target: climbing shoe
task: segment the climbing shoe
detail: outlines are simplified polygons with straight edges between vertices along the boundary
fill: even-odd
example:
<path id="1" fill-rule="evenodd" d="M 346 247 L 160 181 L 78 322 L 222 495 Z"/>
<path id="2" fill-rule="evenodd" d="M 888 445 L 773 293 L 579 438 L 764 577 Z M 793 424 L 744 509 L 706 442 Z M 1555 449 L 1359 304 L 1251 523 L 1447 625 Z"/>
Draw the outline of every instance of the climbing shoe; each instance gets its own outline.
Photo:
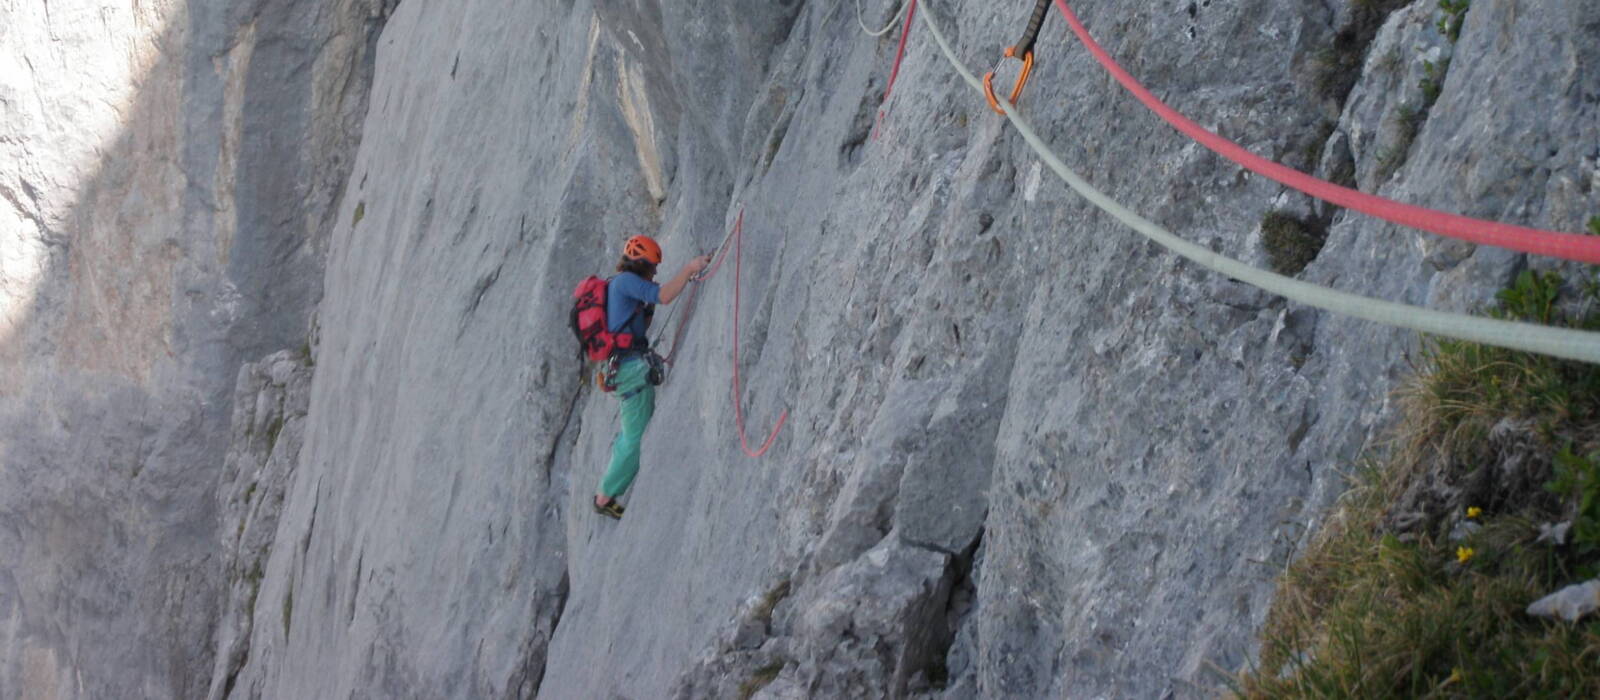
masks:
<path id="1" fill-rule="evenodd" d="M 620 520 L 624 514 L 625 508 L 620 502 L 613 498 L 609 503 L 603 506 L 591 503 L 596 513 L 615 519 Z"/>

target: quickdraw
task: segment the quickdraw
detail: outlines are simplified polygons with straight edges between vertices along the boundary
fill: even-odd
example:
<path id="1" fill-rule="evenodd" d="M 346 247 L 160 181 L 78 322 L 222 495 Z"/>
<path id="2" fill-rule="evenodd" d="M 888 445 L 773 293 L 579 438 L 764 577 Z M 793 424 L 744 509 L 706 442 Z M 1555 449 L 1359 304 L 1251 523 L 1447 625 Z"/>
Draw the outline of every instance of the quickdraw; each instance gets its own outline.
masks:
<path id="1" fill-rule="evenodd" d="M 1008 102 L 1015 105 L 1023 92 L 1034 65 L 1034 48 L 1051 0 L 1038 0 L 1022 38 L 1014 45 L 1005 49 L 1000 63 L 1008 59 L 1016 59 L 1022 62 L 1021 70 L 1012 88 Z M 993 85 L 993 80 L 1000 64 L 996 64 L 996 69 L 985 74 L 982 82 L 985 95 L 989 105 L 996 113 L 1004 115 Z"/>

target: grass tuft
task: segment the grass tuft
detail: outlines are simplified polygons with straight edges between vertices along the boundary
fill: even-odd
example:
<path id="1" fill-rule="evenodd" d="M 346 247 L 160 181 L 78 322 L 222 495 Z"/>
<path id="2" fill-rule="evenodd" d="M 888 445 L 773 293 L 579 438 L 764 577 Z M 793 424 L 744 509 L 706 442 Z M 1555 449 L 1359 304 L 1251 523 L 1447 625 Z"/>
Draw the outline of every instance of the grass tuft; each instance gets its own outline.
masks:
<path id="1" fill-rule="evenodd" d="M 1424 61 L 1423 65 L 1424 75 L 1419 85 L 1423 98 L 1423 107 L 1421 111 L 1425 114 L 1437 101 L 1442 92 L 1444 82 L 1452 61 L 1447 57 L 1437 62 L 1431 61 Z"/>
<path id="2" fill-rule="evenodd" d="M 1342 105 L 1359 77 L 1367 51 L 1386 17 L 1395 10 L 1408 4 L 1408 0 L 1351 0 L 1350 21 L 1335 32 L 1332 42 L 1312 53 L 1306 67 L 1308 81 L 1316 97 Z"/>
<path id="3" fill-rule="evenodd" d="M 1259 667 L 1235 679 L 1234 692 L 1245 697 L 1600 697 L 1600 622 L 1556 623 L 1527 617 L 1525 607 L 1543 595 L 1591 575 L 1600 563 L 1600 367 L 1457 341 L 1431 339 L 1415 377 L 1402 389 L 1400 433 L 1387 456 L 1366 459 L 1307 551 L 1280 578 L 1278 594 L 1263 630 Z M 1525 272 L 1497 298 L 1496 317 L 1594 329 L 1600 322 L 1595 313 L 1573 318 L 1561 312 L 1562 279 L 1554 273 Z M 1574 541 L 1564 548 L 1536 542 L 1540 523 L 1573 519 Z M 1423 518 L 1396 518 L 1402 511 L 1423 511 Z"/>
<path id="4" fill-rule="evenodd" d="M 1464 16 L 1470 5 L 1470 0 L 1439 0 L 1438 5 L 1443 14 L 1438 21 L 1437 27 L 1440 33 L 1447 37 L 1451 43 L 1457 42 L 1464 23 Z"/>
<path id="5" fill-rule="evenodd" d="M 1274 270 L 1282 274 L 1292 276 L 1299 273 L 1317 257 L 1326 241 L 1326 234 L 1314 220 L 1301 218 L 1280 209 L 1266 213 L 1262 221 L 1263 245 L 1269 257 L 1269 262 Z"/>
<path id="6" fill-rule="evenodd" d="M 784 667 L 783 662 L 773 662 L 759 669 L 748 679 L 742 683 L 739 689 L 740 700 L 747 700 L 776 679 Z"/>
<path id="7" fill-rule="evenodd" d="M 753 617 L 762 621 L 766 624 L 770 624 L 773 612 L 777 605 L 791 593 L 791 582 L 787 579 L 783 579 L 772 588 L 767 591 L 752 613 Z"/>

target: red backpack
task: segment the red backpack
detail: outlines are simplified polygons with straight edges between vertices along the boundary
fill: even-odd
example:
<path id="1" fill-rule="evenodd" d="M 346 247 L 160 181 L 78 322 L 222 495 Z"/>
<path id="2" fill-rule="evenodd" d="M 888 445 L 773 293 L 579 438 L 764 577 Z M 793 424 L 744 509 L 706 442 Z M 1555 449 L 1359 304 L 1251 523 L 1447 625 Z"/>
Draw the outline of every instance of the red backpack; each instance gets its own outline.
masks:
<path id="1" fill-rule="evenodd" d="M 607 360 L 617 350 L 628 349 L 634 345 L 634 336 L 628 332 L 611 333 L 606 315 L 607 303 L 607 286 L 610 280 L 591 275 L 580 283 L 573 293 L 575 301 L 570 320 L 571 327 L 580 345 L 580 350 L 589 360 L 599 362 Z"/>

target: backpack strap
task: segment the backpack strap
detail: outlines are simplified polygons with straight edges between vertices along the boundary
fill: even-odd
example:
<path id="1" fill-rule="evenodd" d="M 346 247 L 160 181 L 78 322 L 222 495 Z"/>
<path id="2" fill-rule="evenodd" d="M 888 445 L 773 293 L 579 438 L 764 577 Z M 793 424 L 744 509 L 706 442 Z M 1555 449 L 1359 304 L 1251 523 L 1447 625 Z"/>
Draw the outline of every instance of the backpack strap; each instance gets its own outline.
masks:
<path id="1" fill-rule="evenodd" d="M 614 348 L 611 354 L 616 355 L 623 352 L 631 352 L 648 349 L 648 337 L 633 338 L 634 343 L 627 348 Z M 641 313 L 647 305 L 640 302 L 622 325 L 624 330 L 618 331 L 613 334 L 626 333 L 626 329 Z M 607 301 L 607 306 L 609 306 L 610 293 L 609 286 L 616 276 L 606 279 Z M 608 332 L 610 323 L 607 319 Z"/>

